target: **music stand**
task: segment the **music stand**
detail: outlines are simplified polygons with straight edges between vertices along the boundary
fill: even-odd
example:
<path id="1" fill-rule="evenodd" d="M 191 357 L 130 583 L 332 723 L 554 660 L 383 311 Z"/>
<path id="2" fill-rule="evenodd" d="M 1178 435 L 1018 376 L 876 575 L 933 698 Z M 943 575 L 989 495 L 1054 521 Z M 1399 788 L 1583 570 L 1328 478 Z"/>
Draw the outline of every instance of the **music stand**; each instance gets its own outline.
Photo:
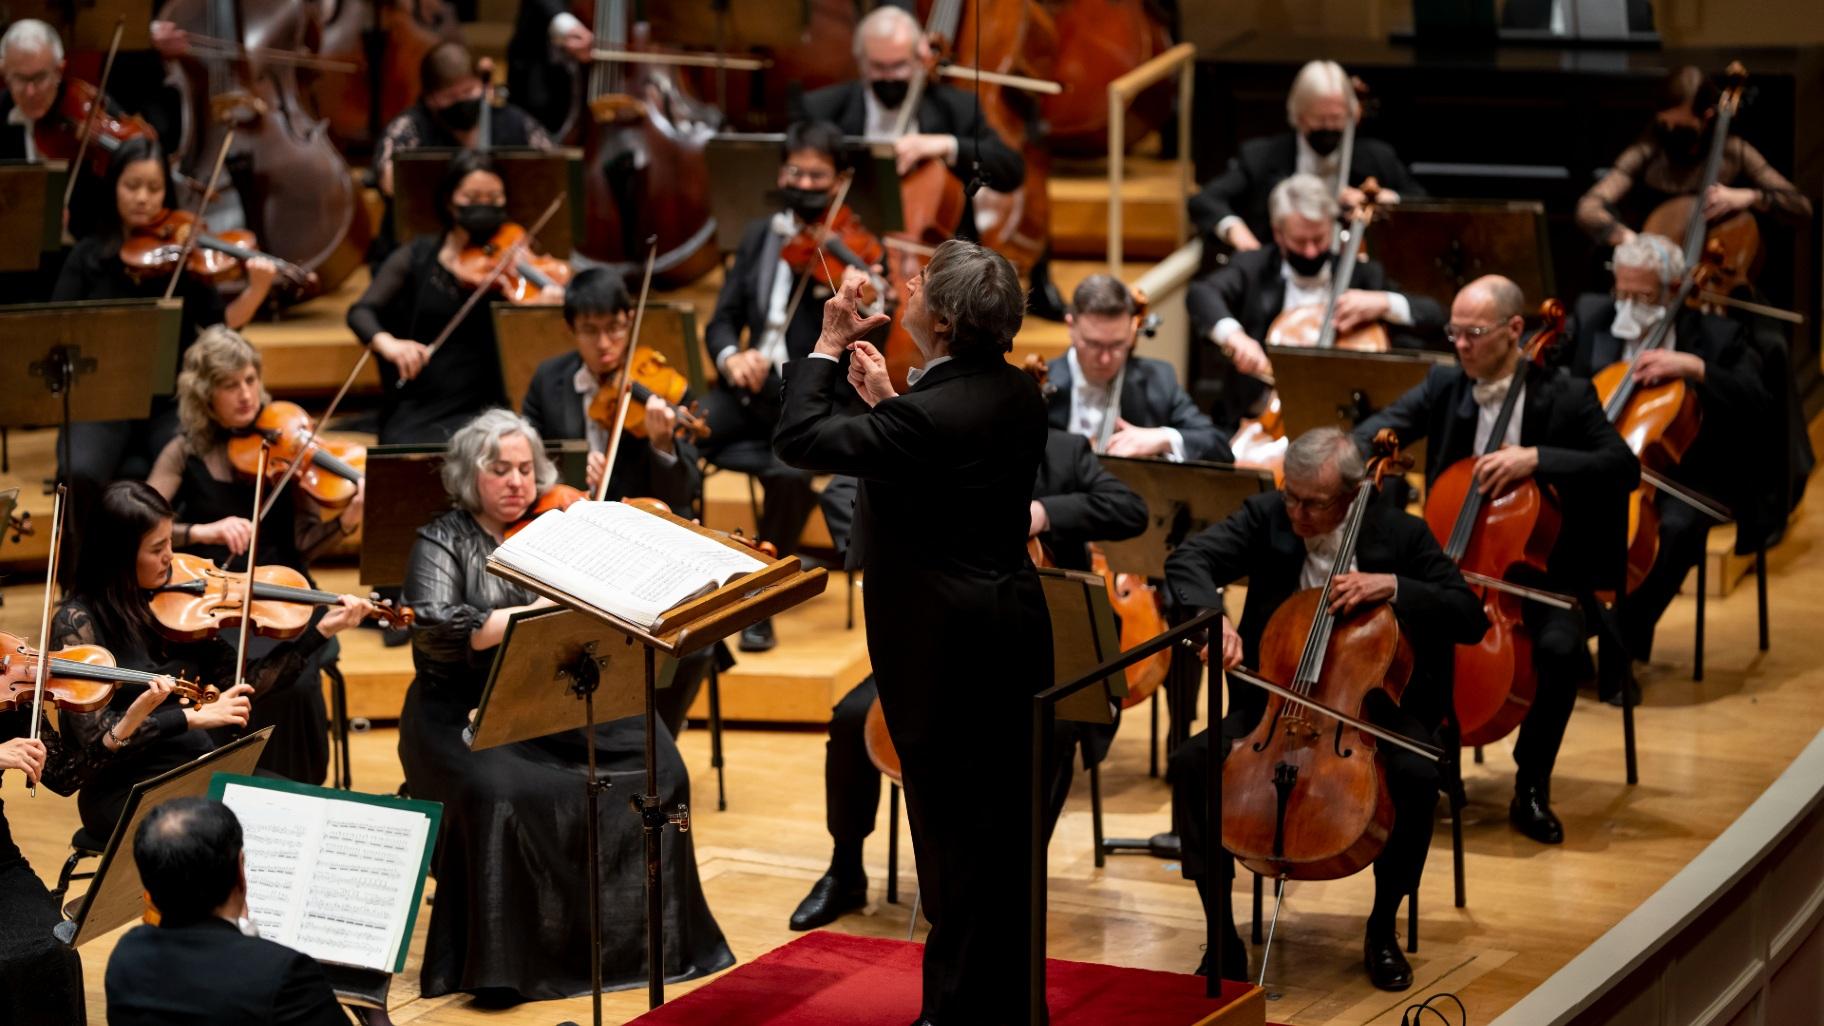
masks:
<path id="1" fill-rule="evenodd" d="M 567 260 L 583 232 L 583 209 L 571 199 L 583 194 L 582 152 L 572 147 L 550 151 L 521 147 L 495 147 L 488 151 L 499 171 L 506 191 L 508 220 L 528 227 L 536 222 L 554 197 L 565 196 L 559 211 L 541 231 L 535 241 L 545 253 Z M 398 151 L 393 158 L 392 218 L 395 238 L 401 246 L 420 234 L 440 234 L 446 230 L 436 205 L 437 189 L 450 161 L 462 150 L 438 147 L 422 147 Z"/>
<path id="2" fill-rule="evenodd" d="M 274 728 L 269 725 L 162 774 L 131 786 L 122 814 L 102 854 L 101 861 L 75 915 L 53 928 L 58 939 L 76 948 L 142 916 L 145 911 L 144 891 L 132 853 L 132 841 L 146 815 L 155 807 L 178 797 L 207 797 L 215 772 L 251 775 Z"/>
<path id="3" fill-rule="evenodd" d="M 512 345 L 499 347 L 502 376 L 512 408 L 518 412 L 538 366 L 545 360 L 574 350 L 575 344 L 558 304 L 519 305 L 495 303 L 491 309 L 497 338 L 513 340 Z M 687 376 L 693 393 L 703 394 L 705 359 L 697 332 L 695 309 L 692 304 L 669 301 L 649 302 L 642 322 L 640 346 L 653 348 Z"/>
<path id="4" fill-rule="evenodd" d="M 1513 280 L 1526 296 L 1552 295 L 1554 278 L 1544 205 L 1536 201 L 1445 200 L 1413 199 L 1383 208 L 1390 224 L 1397 227 L 1400 244 L 1388 244 L 1388 233 L 1369 233 L 1370 250 L 1392 280 L 1398 281 L 1406 292 L 1431 297 L 1448 309 L 1457 292 L 1471 281 L 1486 274 L 1500 274 Z"/>
<path id="5" fill-rule="evenodd" d="M 820 567 L 804 571 L 796 557 L 785 557 L 661 615 L 650 628 L 628 621 L 490 557 L 485 569 L 579 613 L 626 640 L 622 644 L 598 642 L 593 654 L 579 646 L 571 650 L 566 668 L 572 697 L 565 698 L 565 690 L 546 687 L 543 693 L 561 700 L 550 703 L 563 708 L 555 722 L 577 725 L 575 698 L 583 698 L 582 724 L 594 721 L 593 696 L 601 687 L 603 669 L 611 669 L 616 680 L 631 657 L 630 649 L 637 642 L 643 653 L 642 705 L 645 735 L 645 791 L 632 801 L 642 821 L 647 889 L 647 949 L 649 1004 L 655 1008 L 664 1002 L 664 911 L 660 856 L 661 831 L 668 822 L 688 830 L 688 809 L 682 805 L 670 811 L 661 807 L 657 786 L 655 693 L 660 681 L 657 666 L 659 654 L 679 658 L 821 594 L 827 582 L 827 571 Z M 601 1024 L 600 936 L 598 852 L 591 852 L 591 969 L 595 1024 Z M 753 550 L 672 514 L 650 513 L 749 556 Z M 593 737 L 589 749 L 589 835 L 592 846 L 598 833 Z M 504 642 L 494 670 L 498 676 L 506 657 Z M 542 718 L 530 721 L 540 728 L 552 720 Z"/>
<path id="6" fill-rule="evenodd" d="M 1433 367 L 1454 363 L 1454 356 L 1420 351 L 1376 353 L 1274 346 L 1265 347 L 1273 364 L 1286 438 L 1293 439 L 1314 428 L 1328 426 L 1350 431 L 1377 411 L 1389 405 L 1424 380 Z M 1424 466 L 1423 442 L 1407 445 L 1402 441 L 1404 451 L 1414 456 L 1417 466 Z"/>
<path id="7" fill-rule="evenodd" d="M 756 219 L 773 215 L 779 209 L 774 199 L 783 133 L 723 133 L 710 137 L 703 146 L 710 178 L 717 185 L 710 193 L 711 211 L 717 226 L 717 245 L 724 253 L 737 250 L 748 225 Z M 876 236 L 903 229 L 904 221 L 894 148 L 890 143 L 870 141 L 856 137 L 844 137 L 842 162 L 854 170 L 854 178 L 844 202 Z"/>
<path id="8" fill-rule="evenodd" d="M 0 237 L 16 241 L 15 245 L 0 248 L 0 272 L 27 272 L 37 270 L 45 253 L 56 252 L 62 245 L 62 194 L 68 177 L 67 164 L 62 161 L 38 162 L 0 162 Z M 39 240 L 35 246 L 28 243 L 31 239 Z"/>
<path id="9" fill-rule="evenodd" d="M 1073 680 L 1120 652 L 1120 639 L 1105 580 L 1094 573 L 1047 567 L 1038 569 L 1052 627 L 1055 683 Z M 1063 699 L 1056 708 L 1056 718 L 1102 725 L 1115 723 L 1114 709 L 1127 694 L 1126 674 L 1113 674 L 1091 687 Z"/>
<path id="10" fill-rule="evenodd" d="M 418 529 L 453 507 L 440 477 L 446 445 L 442 443 L 412 443 L 368 447 L 365 470 L 366 498 L 359 555 L 359 579 L 370 588 L 390 588 L 403 584 Z M 558 466 L 560 480 L 581 488 L 585 480 L 587 443 L 576 440 L 546 443 L 546 453 Z"/>

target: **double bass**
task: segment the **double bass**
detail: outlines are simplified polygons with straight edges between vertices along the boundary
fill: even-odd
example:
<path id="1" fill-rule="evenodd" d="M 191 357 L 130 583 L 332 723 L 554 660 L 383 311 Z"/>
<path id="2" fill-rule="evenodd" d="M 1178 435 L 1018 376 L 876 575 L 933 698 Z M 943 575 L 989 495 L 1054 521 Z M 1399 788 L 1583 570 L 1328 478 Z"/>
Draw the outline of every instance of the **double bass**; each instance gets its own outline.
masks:
<path id="1" fill-rule="evenodd" d="M 1040 100 L 1040 112 L 1048 127 L 1047 143 L 1053 152 L 1073 156 L 1106 156 L 1108 143 L 1108 85 L 1173 46 L 1167 26 L 1149 0 L 1054 0 L 1048 5 L 1057 31 L 1057 52 L 1054 75 L 1065 87 L 1063 93 Z M 1172 111 L 1173 94 L 1170 82 L 1159 82 L 1136 97 L 1127 115 L 1129 146 L 1137 144 L 1164 124 Z"/>
<path id="2" fill-rule="evenodd" d="M 793 91 L 807 92 L 856 78 L 852 43 L 864 6 L 852 0 L 796 0 L 769 6 L 724 4 L 647 4 L 645 13 L 653 35 L 663 39 L 718 40 L 717 52 L 761 58 L 767 66 L 757 71 L 735 72 L 721 68 L 686 68 L 679 71 L 695 95 L 708 98 L 724 115 L 732 132 L 765 132 L 782 130 L 789 122 L 788 101 Z"/>
<path id="3" fill-rule="evenodd" d="M 1705 197 L 1718 182 L 1732 121 L 1741 106 L 1748 74 L 1740 61 L 1731 63 L 1725 71 L 1725 83 L 1712 113 L 1710 146 L 1702 180 L 1695 194 L 1667 199 L 1649 214 L 1640 232 L 1682 240 L 1686 267 L 1694 267 L 1703 259 L 1708 247 L 1715 246 L 1720 253 L 1707 288 L 1727 295 L 1749 285 L 1760 267 L 1763 254 L 1758 222 L 1751 211 L 1736 211 L 1712 223 L 1704 217 Z"/>
<path id="4" fill-rule="evenodd" d="M 445 41 L 463 41 L 456 11 L 446 0 L 336 0 L 332 17 L 321 26 L 319 54 L 356 66 L 355 72 L 314 75 L 309 85 L 315 108 L 328 123 L 330 136 L 346 153 L 363 153 L 375 144 L 389 121 L 419 99 L 421 62 L 430 49 Z"/>

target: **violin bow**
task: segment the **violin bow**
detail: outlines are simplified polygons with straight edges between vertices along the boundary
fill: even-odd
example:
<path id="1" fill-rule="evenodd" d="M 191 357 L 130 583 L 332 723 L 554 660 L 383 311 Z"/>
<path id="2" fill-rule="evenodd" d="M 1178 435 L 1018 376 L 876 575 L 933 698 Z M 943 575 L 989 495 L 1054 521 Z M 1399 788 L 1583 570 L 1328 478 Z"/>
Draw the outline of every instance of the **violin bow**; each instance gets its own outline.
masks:
<path id="1" fill-rule="evenodd" d="M 842 180 L 837 193 L 819 225 L 825 237 L 831 229 L 836 216 L 846 198 L 853 181 L 853 170 L 843 172 Z M 808 267 L 800 277 L 787 308 L 784 324 L 788 326 L 792 323 L 812 275 L 812 268 Z M 831 277 L 827 261 L 823 261 L 825 274 L 833 291 L 837 289 L 837 283 Z M 821 260 L 824 247 L 821 237 L 816 245 Z"/>
<path id="2" fill-rule="evenodd" d="M 627 350 L 624 356 L 619 381 L 619 399 L 614 416 L 609 426 L 610 437 L 605 454 L 603 469 L 591 497 L 595 501 L 604 501 L 615 464 L 632 395 L 632 369 L 636 357 L 657 254 L 657 236 L 648 239 L 649 251 L 644 272 L 644 277 Z"/>
<path id="3" fill-rule="evenodd" d="M 542 214 L 520 239 L 506 249 L 458 310 L 449 320 L 428 348 L 426 364 L 446 342 L 455 329 L 504 272 L 528 248 L 531 241 L 560 209 L 566 197 L 562 192 L 551 201 Z M 395 388 L 403 388 L 410 382 L 402 377 L 396 384 Z"/>
<path id="4" fill-rule="evenodd" d="M 198 200 L 192 224 L 181 245 L 176 264 L 166 289 L 164 299 L 169 300 L 173 298 L 185 264 L 196 246 L 197 238 L 203 231 L 203 214 L 214 195 L 227 157 L 235 138 L 235 130 L 230 126 L 225 133 L 210 175 Z M 98 94 L 97 103 L 101 102 Z"/>
<path id="5" fill-rule="evenodd" d="M 59 482 L 55 493 L 51 536 L 44 593 L 42 602 L 38 657 L 36 663 L 29 739 L 36 740 L 40 737 L 43 696 L 48 678 L 52 598 L 59 569 L 61 543 L 68 486 Z M 35 799 L 37 786 L 34 781 L 28 784 L 28 794 Z"/>
<path id="6" fill-rule="evenodd" d="M 248 556 L 237 645 L 235 673 L 232 687 L 245 683 L 245 674 L 247 662 L 247 644 L 252 621 L 251 607 L 253 599 L 255 572 L 257 565 L 256 555 L 261 526 L 259 514 L 270 448 L 270 444 L 262 438 L 260 446 L 257 469 L 254 481 L 254 510 L 256 516 L 252 523 L 247 551 Z"/>
<path id="7" fill-rule="evenodd" d="M 106 105 L 106 89 L 124 32 L 124 15 L 119 15 L 116 21 L 95 96 L 83 125 L 75 158 L 71 165 L 62 200 L 63 215 L 66 219 L 76 183 L 81 176 L 80 169 L 93 135 L 95 122 Z"/>

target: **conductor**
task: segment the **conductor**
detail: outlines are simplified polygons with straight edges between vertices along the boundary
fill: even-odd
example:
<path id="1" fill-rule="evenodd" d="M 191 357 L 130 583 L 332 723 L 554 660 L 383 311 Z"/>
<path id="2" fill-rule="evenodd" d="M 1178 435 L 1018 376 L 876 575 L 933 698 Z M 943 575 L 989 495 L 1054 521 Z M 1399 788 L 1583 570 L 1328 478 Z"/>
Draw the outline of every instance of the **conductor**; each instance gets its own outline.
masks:
<path id="1" fill-rule="evenodd" d="M 809 358 L 789 364 L 774 446 L 781 461 L 811 472 L 853 475 L 860 480 L 851 545 L 865 571 L 867 641 L 889 730 L 901 761 L 923 902 L 932 927 L 926 946 L 919 1026 L 961 1023 L 1002 1026 L 1028 1022 L 1030 810 L 984 800 L 983 780 L 1026 780 L 1031 772 L 1030 697 L 1053 682 L 1051 630 L 1039 579 L 1026 554 L 1032 488 L 1046 445 L 1047 408 L 1033 380 L 1004 360 L 1023 317 L 1024 299 L 1017 274 L 1004 257 L 972 243 L 952 239 L 939 246 L 924 273 L 910 282 L 903 320 L 924 358 L 904 395 L 895 395 L 882 356 L 862 338 L 887 318 L 861 315 L 864 277 L 851 275 L 825 305 L 822 332 Z M 843 415 L 842 388 L 859 392 L 869 409 Z M 846 376 L 838 359 L 852 353 Z"/>

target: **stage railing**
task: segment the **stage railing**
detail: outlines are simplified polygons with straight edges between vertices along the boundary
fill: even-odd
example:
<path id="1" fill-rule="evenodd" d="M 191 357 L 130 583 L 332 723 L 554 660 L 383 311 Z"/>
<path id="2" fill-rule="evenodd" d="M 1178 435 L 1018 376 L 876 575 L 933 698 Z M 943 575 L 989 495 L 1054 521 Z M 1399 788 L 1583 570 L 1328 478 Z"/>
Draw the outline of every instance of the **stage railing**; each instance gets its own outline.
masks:
<path id="1" fill-rule="evenodd" d="M 1189 43 L 1180 43 L 1113 81 L 1108 86 L 1109 115 L 1108 120 L 1108 272 L 1119 278 L 1122 274 L 1124 243 L 1122 191 L 1127 144 L 1126 129 L 1126 109 L 1141 92 L 1176 71 L 1179 79 L 1177 111 L 1178 145 L 1176 164 L 1181 194 L 1177 214 L 1177 238 L 1181 242 L 1186 238 L 1187 216 L 1186 206 L 1192 181 L 1192 169 L 1189 154 L 1196 47 Z"/>

